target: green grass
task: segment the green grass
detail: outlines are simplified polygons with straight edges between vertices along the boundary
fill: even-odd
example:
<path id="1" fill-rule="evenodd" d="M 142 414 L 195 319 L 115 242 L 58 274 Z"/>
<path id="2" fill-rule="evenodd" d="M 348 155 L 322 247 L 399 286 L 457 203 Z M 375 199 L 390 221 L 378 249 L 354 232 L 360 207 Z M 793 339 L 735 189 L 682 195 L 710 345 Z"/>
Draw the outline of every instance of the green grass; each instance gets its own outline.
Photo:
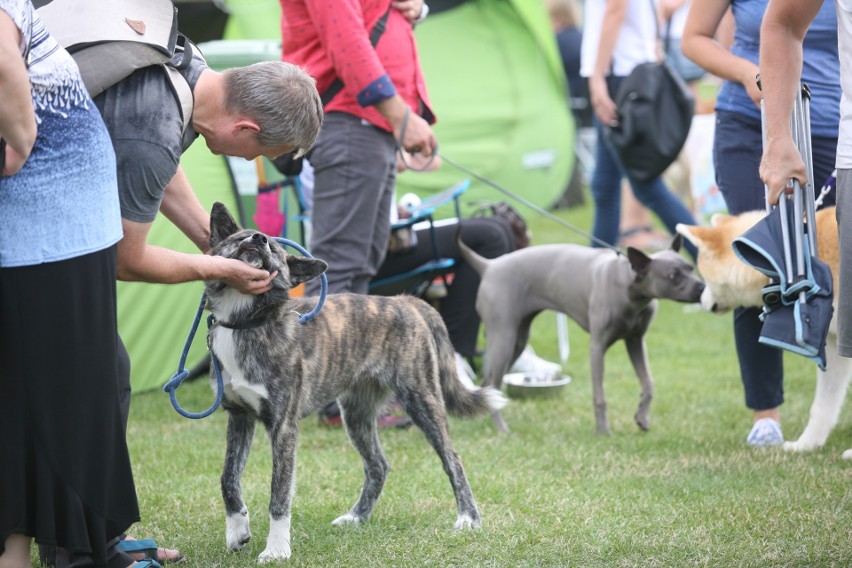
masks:
<path id="1" fill-rule="evenodd" d="M 362 527 L 335 528 L 329 523 L 355 503 L 362 479 L 361 462 L 342 431 L 320 428 L 313 416 L 302 423 L 292 526 L 293 566 L 849 566 L 852 562 L 852 464 L 839 459 L 842 451 L 852 446 L 852 412 L 848 406 L 825 448 L 805 455 L 747 449 L 743 441 L 751 423 L 739 378 L 729 316 L 713 316 L 680 304 L 664 301 L 646 340 L 656 385 L 651 432 L 641 433 L 632 421 L 640 389 L 622 345 L 615 345 L 607 356 L 605 386 L 613 434 L 608 437 L 595 436 L 585 332 L 570 324 L 571 355 L 565 369 L 574 379 L 557 400 L 514 401 L 504 412 L 512 434 L 498 436 L 488 418 L 450 421 L 454 444 L 463 461 L 483 516 L 483 527 L 478 531 L 454 532 L 455 506 L 450 487 L 437 457 L 417 430 L 380 433 L 392 470 L 372 519 Z M 242 552 L 227 552 L 219 480 L 224 453 L 226 415 L 221 411 L 200 421 L 184 419 L 172 410 L 167 394 L 157 391 L 134 396 L 128 435 L 143 521 L 131 530 L 136 537 L 153 537 L 162 545 L 179 547 L 187 556 L 186 566 L 221 567 L 253 566 L 265 543 L 271 462 L 269 440 L 260 428 L 242 483 L 252 519 L 252 540 Z M 804 427 L 814 391 L 815 368 L 802 358 L 787 355 L 786 404 L 782 407 L 786 437 L 795 439 Z M 540 355 L 558 361 L 554 315 L 546 312 L 535 322 L 532 343 Z M 528 214 L 535 242 L 584 241 L 551 221 Z M 198 381 L 178 389 L 181 405 L 196 410 L 206 408 L 214 398 L 205 381 Z M 558 214 L 586 230 L 590 226 L 590 206 Z"/>

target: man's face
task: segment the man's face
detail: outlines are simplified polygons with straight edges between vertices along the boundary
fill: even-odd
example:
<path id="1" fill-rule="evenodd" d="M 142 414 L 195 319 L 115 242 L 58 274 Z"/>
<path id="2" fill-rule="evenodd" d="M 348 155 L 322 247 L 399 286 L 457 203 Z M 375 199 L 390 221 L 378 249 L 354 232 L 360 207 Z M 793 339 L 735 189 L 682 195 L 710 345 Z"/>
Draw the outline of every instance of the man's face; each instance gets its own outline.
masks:
<path id="1" fill-rule="evenodd" d="M 252 160 L 259 156 L 263 156 L 273 159 L 283 154 L 293 151 L 295 147 L 288 145 L 283 145 L 276 147 L 263 146 L 257 142 L 256 130 L 248 128 L 230 128 L 224 131 L 216 130 L 204 134 L 205 141 L 211 152 L 217 155 L 227 155 Z"/>

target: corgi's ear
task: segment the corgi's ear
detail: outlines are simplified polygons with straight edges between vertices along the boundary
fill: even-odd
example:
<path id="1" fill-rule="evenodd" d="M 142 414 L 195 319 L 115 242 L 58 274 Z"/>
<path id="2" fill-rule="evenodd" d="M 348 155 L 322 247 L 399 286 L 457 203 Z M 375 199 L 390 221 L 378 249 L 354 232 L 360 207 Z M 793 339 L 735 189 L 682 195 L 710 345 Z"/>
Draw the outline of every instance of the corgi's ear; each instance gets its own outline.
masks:
<path id="1" fill-rule="evenodd" d="M 722 213 L 716 213 L 711 216 L 710 221 L 710 226 L 715 227 L 721 226 L 735 219 L 735 216 L 730 215 Z"/>
<path id="2" fill-rule="evenodd" d="M 676 232 L 684 237 L 696 247 L 700 248 L 704 241 L 702 234 L 713 229 L 705 227 L 692 225 L 686 225 L 681 223 L 676 225 Z"/>
<path id="3" fill-rule="evenodd" d="M 637 277 L 640 277 L 647 273 L 649 267 L 652 260 L 648 255 L 640 250 L 633 247 L 627 247 L 627 256 L 632 268 L 637 275 Z"/>
<path id="4" fill-rule="evenodd" d="M 220 242 L 229 236 L 239 231 L 240 228 L 224 204 L 220 202 L 215 202 L 211 210 L 210 223 L 210 244 L 211 248 L 216 246 Z"/>
<path id="5" fill-rule="evenodd" d="M 287 255 L 286 260 L 288 266 L 290 284 L 294 287 L 303 282 L 311 280 L 321 275 L 328 267 L 327 263 L 321 260 L 313 258 L 291 255 Z"/>

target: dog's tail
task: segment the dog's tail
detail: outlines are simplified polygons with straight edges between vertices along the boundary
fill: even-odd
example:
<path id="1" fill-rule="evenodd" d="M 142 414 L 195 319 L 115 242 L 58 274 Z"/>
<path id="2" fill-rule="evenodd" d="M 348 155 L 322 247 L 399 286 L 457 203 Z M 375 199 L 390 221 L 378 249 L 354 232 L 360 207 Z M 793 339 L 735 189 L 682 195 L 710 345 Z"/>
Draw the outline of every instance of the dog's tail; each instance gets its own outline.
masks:
<path id="1" fill-rule="evenodd" d="M 462 418 L 467 418 L 492 413 L 503 408 L 507 403 L 507 399 L 499 390 L 492 387 L 477 387 L 473 384 L 465 385 L 458 376 L 454 355 L 454 350 L 449 338 L 444 322 L 438 312 L 424 304 L 421 313 L 429 326 L 439 359 L 438 363 L 440 384 L 447 411 L 452 415 Z"/>
<path id="2" fill-rule="evenodd" d="M 485 272 L 488 266 L 488 260 L 481 256 L 464 244 L 461 238 L 461 224 L 456 233 L 456 243 L 459 250 L 464 261 L 470 265 L 481 277 Z"/>

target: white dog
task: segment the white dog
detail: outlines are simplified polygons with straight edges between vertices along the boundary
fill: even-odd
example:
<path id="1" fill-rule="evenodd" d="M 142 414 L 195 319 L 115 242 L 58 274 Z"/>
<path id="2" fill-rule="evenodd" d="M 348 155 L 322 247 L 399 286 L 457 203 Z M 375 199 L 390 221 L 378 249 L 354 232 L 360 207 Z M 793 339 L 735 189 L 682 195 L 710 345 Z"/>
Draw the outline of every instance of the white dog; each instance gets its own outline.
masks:
<path id="1" fill-rule="evenodd" d="M 723 313 L 737 307 L 762 307 L 761 291 L 769 279 L 744 263 L 733 253 L 732 241 L 755 225 L 766 214 L 760 210 L 735 216 L 716 215 L 711 219 L 711 227 L 678 225 L 676 230 L 698 248 L 698 268 L 707 285 L 700 300 L 703 309 L 716 313 Z M 831 323 L 826 342 L 826 371 L 817 370 L 817 380 L 815 396 L 806 428 L 798 440 L 785 442 L 784 449 L 792 451 L 807 451 L 823 446 L 838 420 L 852 373 L 852 359 L 838 356 L 836 321 L 835 317 Z M 818 248 L 821 260 L 830 267 L 837 291 L 838 264 L 839 260 L 837 225 L 834 207 L 817 211 L 816 218 Z M 852 459 L 852 448 L 843 452 L 843 458 Z"/>

